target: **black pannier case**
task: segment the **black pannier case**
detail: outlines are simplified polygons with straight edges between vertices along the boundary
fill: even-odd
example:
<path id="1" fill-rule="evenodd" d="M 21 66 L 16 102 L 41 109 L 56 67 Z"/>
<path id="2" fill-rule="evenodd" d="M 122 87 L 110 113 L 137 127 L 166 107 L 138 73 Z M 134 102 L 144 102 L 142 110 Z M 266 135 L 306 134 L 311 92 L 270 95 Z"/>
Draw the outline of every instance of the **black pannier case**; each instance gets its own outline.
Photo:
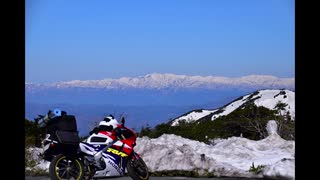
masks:
<path id="1" fill-rule="evenodd" d="M 54 138 L 55 139 L 61 143 L 66 144 L 75 144 L 79 143 L 80 139 L 78 135 L 77 126 L 75 116 L 71 115 L 64 115 L 62 116 L 56 117 L 50 120 L 47 124 L 47 133 L 51 134 Z"/>

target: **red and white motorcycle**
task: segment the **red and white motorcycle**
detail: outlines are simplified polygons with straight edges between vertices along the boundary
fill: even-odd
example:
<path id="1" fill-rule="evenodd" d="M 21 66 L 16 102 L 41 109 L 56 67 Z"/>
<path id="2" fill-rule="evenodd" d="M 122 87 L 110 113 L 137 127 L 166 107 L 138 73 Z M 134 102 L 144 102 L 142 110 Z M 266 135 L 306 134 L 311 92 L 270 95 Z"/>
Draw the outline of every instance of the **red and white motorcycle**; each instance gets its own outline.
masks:
<path id="1" fill-rule="evenodd" d="M 80 142 L 76 128 L 76 122 L 74 116 L 70 115 L 60 116 L 60 119 L 51 124 L 49 122 L 46 126 L 48 129 L 46 138 L 42 142 L 43 147 L 44 149 L 43 158 L 51 162 L 50 163 L 49 172 L 51 179 L 87 179 L 125 176 L 126 171 L 133 180 L 145 180 L 149 179 L 149 174 L 147 166 L 139 154 L 134 151 L 137 136 L 134 131 L 124 126 L 124 119 L 121 120 L 122 124 L 118 125 L 115 131 L 110 132 L 102 131 L 92 134 L 85 140 Z"/>

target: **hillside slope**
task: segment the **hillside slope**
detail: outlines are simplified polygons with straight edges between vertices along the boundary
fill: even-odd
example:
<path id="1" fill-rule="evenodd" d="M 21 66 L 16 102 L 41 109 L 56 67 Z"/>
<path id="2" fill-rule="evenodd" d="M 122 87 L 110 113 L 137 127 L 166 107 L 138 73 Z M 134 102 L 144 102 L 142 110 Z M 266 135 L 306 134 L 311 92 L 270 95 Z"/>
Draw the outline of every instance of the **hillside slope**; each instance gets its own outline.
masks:
<path id="1" fill-rule="evenodd" d="M 229 103 L 222 107 L 216 109 L 210 110 L 201 109 L 193 110 L 178 117 L 172 120 L 171 123 L 172 126 L 176 126 L 183 121 L 188 123 L 197 121 L 203 118 L 208 119 L 209 116 L 213 120 L 217 119 L 218 117 L 225 116 L 229 114 L 239 108 L 242 108 L 248 104 L 253 102 L 257 106 L 261 106 L 269 109 L 274 110 L 276 106 L 279 102 L 286 104 L 286 105 L 282 111 L 281 109 L 281 113 L 284 114 L 287 112 L 289 112 L 292 119 L 296 118 L 295 117 L 295 92 L 290 90 L 260 90 L 241 97 Z"/>

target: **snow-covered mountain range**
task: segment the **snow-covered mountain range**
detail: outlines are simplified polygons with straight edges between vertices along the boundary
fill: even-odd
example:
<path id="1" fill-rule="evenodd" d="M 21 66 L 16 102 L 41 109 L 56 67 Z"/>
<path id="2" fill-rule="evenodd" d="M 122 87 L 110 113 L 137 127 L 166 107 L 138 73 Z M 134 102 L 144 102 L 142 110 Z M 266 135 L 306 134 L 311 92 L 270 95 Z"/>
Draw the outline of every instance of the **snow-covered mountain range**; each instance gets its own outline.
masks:
<path id="1" fill-rule="evenodd" d="M 237 109 L 242 107 L 249 102 L 253 102 L 257 106 L 262 106 L 272 110 L 274 109 L 278 102 L 282 103 L 287 104 L 285 108 L 281 111 L 282 115 L 288 111 L 294 120 L 295 114 L 295 92 L 288 90 L 260 90 L 241 97 L 224 106 L 223 107 L 211 110 L 207 110 L 203 109 L 193 110 L 180 116 L 176 118 L 171 121 L 172 126 L 176 126 L 182 121 L 188 122 L 192 122 L 197 121 L 207 116 L 210 116 L 211 120 L 215 120 L 217 118 L 221 116 L 227 115 Z"/>
<path id="2" fill-rule="evenodd" d="M 191 88 L 207 88 L 211 89 L 231 87 L 244 88 L 257 88 L 261 89 L 266 88 L 279 88 L 294 89 L 294 78 L 279 78 L 274 76 L 266 75 L 252 75 L 240 77 L 230 78 L 232 77 L 212 76 L 195 76 L 179 75 L 167 73 L 163 74 L 157 73 L 152 73 L 144 76 L 134 77 L 125 77 L 114 79 L 109 78 L 100 80 L 76 80 L 46 84 L 26 83 L 26 89 L 31 90 L 47 88 L 94 88 L 115 89 L 132 88 L 155 89 L 171 88 L 175 89 L 184 88 L 190 89 Z"/>

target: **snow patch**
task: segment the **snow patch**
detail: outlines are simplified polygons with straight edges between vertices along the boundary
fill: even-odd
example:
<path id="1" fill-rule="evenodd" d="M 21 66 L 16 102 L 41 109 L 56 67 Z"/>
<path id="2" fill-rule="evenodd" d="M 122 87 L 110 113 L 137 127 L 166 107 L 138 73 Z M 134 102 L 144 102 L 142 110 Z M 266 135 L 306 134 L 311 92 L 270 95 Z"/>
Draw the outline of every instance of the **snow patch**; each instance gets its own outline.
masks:
<path id="1" fill-rule="evenodd" d="M 185 120 L 186 123 L 188 123 L 198 120 L 203 117 L 209 115 L 211 113 L 213 113 L 218 110 L 201 110 L 201 112 L 197 111 L 193 111 L 190 113 L 184 116 L 182 116 L 178 118 L 173 121 L 172 126 L 176 126 L 180 124 L 178 123 L 183 120 Z"/>
<path id="2" fill-rule="evenodd" d="M 43 152 L 43 149 L 41 148 L 31 147 L 27 149 L 27 153 L 31 154 L 30 155 L 30 159 L 28 160 L 32 160 L 36 162 L 36 165 L 33 167 L 27 167 L 26 169 L 31 171 L 33 170 L 37 171 L 35 170 L 46 170 L 44 171 L 49 172 L 49 170 L 50 162 L 42 159 L 39 155 L 39 154 Z"/>
<path id="3" fill-rule="evenodd" d="M 275 177 L 281 179 L 295 179 L 295 159 L 282 159 L 271 165 L 266 166 L 263 171 L 263 176 L 268 178 L 269 177 Z"/>
<path id="4" fill-rule="evenodd" d="M 277 124 L 275 120 L 272 120 L 268 121 L 267 125 L 267 129 L 268 135 L 278 134 L 277 133 L 277 128 L 278 130 L 277 125 Z"/>

